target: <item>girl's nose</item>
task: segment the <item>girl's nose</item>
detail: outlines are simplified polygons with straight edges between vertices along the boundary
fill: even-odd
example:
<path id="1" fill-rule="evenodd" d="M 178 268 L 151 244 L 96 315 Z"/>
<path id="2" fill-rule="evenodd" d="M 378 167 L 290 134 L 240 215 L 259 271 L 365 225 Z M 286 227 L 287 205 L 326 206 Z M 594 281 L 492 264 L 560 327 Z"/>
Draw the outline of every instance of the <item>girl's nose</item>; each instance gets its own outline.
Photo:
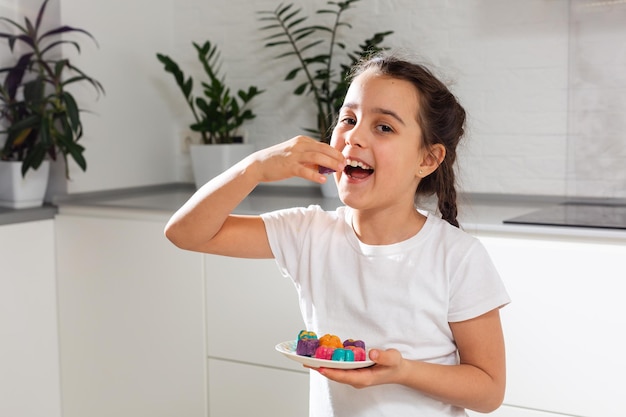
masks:
<path id="1" fill-rule="evenodd" d="M 358 147 L 362 148 L 365 144 L 365 141 L 362 130 L 357 123 L 350 131 L 346 133 L 345 138 L 345 144 L 354 147 Z"/>

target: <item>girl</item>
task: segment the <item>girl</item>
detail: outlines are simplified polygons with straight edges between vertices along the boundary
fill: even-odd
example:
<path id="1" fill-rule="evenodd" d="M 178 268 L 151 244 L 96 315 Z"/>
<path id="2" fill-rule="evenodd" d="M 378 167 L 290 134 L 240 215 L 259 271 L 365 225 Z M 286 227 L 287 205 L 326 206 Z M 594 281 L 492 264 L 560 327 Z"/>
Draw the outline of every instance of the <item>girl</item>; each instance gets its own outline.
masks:
<path id="1" fill-rule="evenodd" d="M 203 186 L 172 216 L 164 233 L 179 248 L 229 256 L 253 258 L 275 258 L 283 274 L 292 279 L 299 294 L 301 310 L 308 331 L 355 336 L 378 348 L 370 351 L 373 367 L 355 370 L 318 369 L 311 373 L 310 415 L 316 417 L 343 416 L 464 416 L 466 408 L 488 413 L 501 405 L 505 388 L 505 351 L 498 309 L 510 300 L 492 263 L 479 241 L 458 228 L 454 174 L 455 148 L 464 131 L 465 112 L 448 89 L 425 68 L 394 56 L 378 55 L 356 66 L 329 145 L 301 136 L 254 153 Z M 280 180 L 295 176 L 321 183 L 327 178 L 319 173 L 318 167 L 332 167 L 343 206 L 328 212 L 317 206 L 281 210 L 257 216 L 238 216 L 230 213 L 260 183 Z M 415 208 L 415 196 L 436 194 L 442 218 Z"/>

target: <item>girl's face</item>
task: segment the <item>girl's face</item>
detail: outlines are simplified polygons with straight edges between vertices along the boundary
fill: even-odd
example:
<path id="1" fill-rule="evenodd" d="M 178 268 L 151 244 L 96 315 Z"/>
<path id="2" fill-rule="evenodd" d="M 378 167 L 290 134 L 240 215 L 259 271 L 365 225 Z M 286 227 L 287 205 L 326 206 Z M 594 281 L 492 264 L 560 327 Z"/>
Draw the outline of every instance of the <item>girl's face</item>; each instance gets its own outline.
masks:
<path id="1" fill-rule="evenodd" d="M 413 208 L 414 195 L 421 176 L 420 169 L 427 154 L 421 143 L 422 131 L 417 121 L 418 109 L 418 92 L 410 82 L 381 75 L 370 68 L 355 78 L 348 91 L 335 128 L 332 135 L 331 145 L 342 152 L 349 163 L 343 171 L 335 173 L 340 197 L 345 204 L 354 208 L 363 210 L 410 204 Z"/>

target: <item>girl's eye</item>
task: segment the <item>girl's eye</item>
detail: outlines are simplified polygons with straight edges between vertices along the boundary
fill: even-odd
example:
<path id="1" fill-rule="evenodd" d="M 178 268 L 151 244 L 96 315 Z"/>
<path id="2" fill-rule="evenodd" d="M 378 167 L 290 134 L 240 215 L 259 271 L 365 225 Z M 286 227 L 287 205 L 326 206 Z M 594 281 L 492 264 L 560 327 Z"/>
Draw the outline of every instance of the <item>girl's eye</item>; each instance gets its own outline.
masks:
<path id="1" fill-rule="evenodd" d="M 384 133 L 388 133 L 393 132 L 393 128 L 388 125 L 386 125 L 382 124 L 378 126 L 377 129 Z"/>
<path id="2" fill-rule="evenodd" d="M 356 123 L 356 119 L 349 117 L 343 117 L 341 121 L 346 124 L 353 125 L 357 124 Z"/>

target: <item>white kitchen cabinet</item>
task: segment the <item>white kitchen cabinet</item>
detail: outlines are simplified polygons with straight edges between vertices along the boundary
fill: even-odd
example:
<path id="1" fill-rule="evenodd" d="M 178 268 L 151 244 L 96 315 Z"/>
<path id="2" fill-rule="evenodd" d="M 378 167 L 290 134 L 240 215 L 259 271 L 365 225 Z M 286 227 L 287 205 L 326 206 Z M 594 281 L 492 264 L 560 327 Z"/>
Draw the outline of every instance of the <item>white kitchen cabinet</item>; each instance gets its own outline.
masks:
<path id="1" fill-rule="evenodd" d="M 54 220 L 41 220 L 0 226 L 0 416 L 39 417 L 61 417 L 61 400 L 59 376 L 57 317 L 54 248 Z"/>
<path id="2" fill-rule="evenodd" d="M 482 236 L 481 239 L 490 253 L 507 286 L 513 302 L 501 311 L 507 347 L 507 391 L 505 403 L 512 406 L 587 417 L 623 415 L 622 398 L 626 388 L 622 378 L 626 373 L 626 357 L 623 353 L 623 331 L 626 327 L 626 304 L 623 297 L 626 292 L 626 243 L 585 240 L 572 241 L 523 237 Z"/>
<path id="3" fill-rule="evenodd" d="M 257 415 L 261 409 L 263 415 L 282 417 L 308 415 L 308 370 L 275 351 L 274 346 L 280 342 L 296 338 L 304 325 L 299 311 L 297 293 L 291 281 L 281 275 L 274 260 L 254 260 L 205 255 L 209 372 L 209 400 L 211 417 Z"/>
<path id="4" fill-rule="evenodd" d="M 64 417 L 169 417 L 174 416 L 207 417 L 206 382 L 206 327 L 204 319 L 204 288 L 201 255 L 178 249 L 163 237 L 163 227 L 167 218 L 142 220 L 141 214 L 126 219 L 122 213 L 107 217 L 83 215 L 65 215 L 61 213 L 56 219 L 61 370 Z"/>

